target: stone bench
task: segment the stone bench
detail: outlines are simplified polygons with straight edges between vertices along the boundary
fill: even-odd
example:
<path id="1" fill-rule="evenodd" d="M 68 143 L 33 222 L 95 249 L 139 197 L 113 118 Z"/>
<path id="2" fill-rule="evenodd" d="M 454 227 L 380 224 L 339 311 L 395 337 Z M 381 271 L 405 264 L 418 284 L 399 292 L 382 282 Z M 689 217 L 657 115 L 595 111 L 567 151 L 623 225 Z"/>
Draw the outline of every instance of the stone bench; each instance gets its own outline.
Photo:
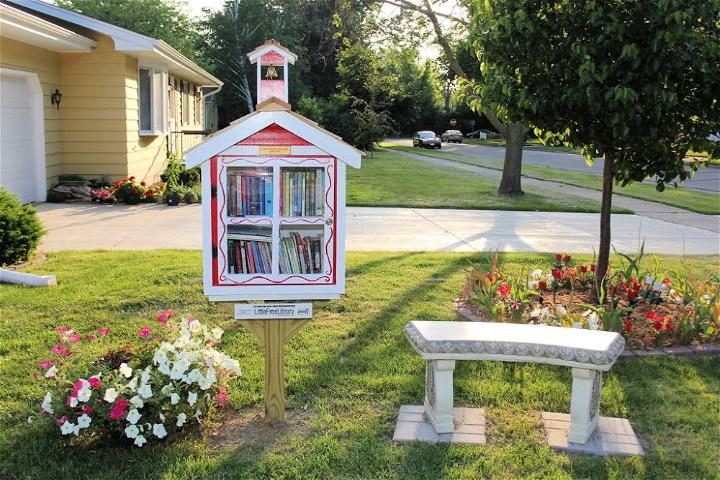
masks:
<path id="1" fill-rule="evenodd" d="M 426 361 L 426 382 L 424 406 L 424 413 L 438 434 L 452 433 L 454 429 L 453 410 L 453 373 L 456 360 L 479 360 L 536 363 L 571 367 L 573 379 L 569 427 L 567 437 L 568 442 L 586 444 L 598 427 L 600 395 L 603 370 L 608 372 L 624 348 L 625 340 L 618 334 L 613 332 L 533 325 L 479 322 L 412 321 L 405 326 L 405 334 L 414 348 Z"/>

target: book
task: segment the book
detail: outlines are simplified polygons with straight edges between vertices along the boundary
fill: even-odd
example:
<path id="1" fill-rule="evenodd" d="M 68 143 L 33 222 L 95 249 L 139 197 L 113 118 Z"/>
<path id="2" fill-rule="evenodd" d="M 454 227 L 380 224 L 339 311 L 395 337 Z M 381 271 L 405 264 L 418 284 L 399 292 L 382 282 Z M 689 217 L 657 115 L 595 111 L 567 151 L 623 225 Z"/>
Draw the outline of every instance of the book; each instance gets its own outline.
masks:
<path id="1" fill-rule="evenodd" d="M 281 238 L 279 251 L 280 257 L 280 273 L 286 274 L 299 273 L 305 274 L 322 273 L 322 235 L 313 236 L 309 235 L 302 236 L 299 232 L 289 232 Z"/>
<path id="2" fill-rule="evenodd" d="M 283 168 L 281 176 L 281 206 L 280 211 L 282 216 L 288 217 L 305 216 L 322 216 L 324 212 L 323 205 L 323 180 L 324 168 Z"/>
<path id="3" fill-rule="evenodd" d="M 228 172 L 227 185 L 228 190 L 227 197 L 228 216 L 246 216 L 250 215 L 267 216 L 273 216 L 273 196 L 272 169 L 229 168 Z"/>

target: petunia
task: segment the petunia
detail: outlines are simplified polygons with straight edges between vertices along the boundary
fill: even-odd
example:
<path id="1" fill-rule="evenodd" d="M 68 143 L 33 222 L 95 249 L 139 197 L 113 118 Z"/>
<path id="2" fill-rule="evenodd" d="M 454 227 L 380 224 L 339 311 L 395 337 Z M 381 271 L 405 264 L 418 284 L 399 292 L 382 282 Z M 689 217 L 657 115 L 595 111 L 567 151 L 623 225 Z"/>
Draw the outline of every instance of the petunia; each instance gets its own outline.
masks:
<path id="1" fill-rule="evenodd" d="M 132 374 L 132 368 L 130 367 L 125 363 L 121 363 L 119 367 L 119 371 L 125 378 L 129 378 Z"/>
<path id="2" fill-rule="evenodd" d="M 79 428 L 87 428 L 90 426 L 92 418 L 86 414 L 82 414 L 77 420 L 77 424 Z"/>
<path id="3" fill-rule="evenodd" d="M 177 417 L 176 427 L 181 427 L 186 423 L 187 419 L 187 415 L 184 413 L 180 413 Z"/>
<path id="4" fill-rule="evenodd" d="M 133 409 L 129 411 L 127 416 L 126 419 L 129 423 L 134 424 L 138 422 L 142 415 L 139 413 L 137 409 Z"/>
<path id="5" fill-rule="evenodd" d="M 49 379 L 53 379 L 57 373 L 58 370 L 57 369 L 54 365 L 52 365 L 45 374 L 45 378 Z"/>
<path id="6" fill-rule="evenodd" d="M 138 409 L 143 407 L 144 406 L 144 402 L 141 396 L 135 395 L 137 396 L 133 396 L 130 400 L 130 403 Z"/>
<path id="7" fill-rule="evenodd" d="M 41 405 L 42 412 L 45 413 L 52 414 L 54 413 L 52 405 L 52 396 L 50 392 L 47 392 L 45 396 Z"/>
<path id="8" fill-rule="evenodd" d="M 171 310 L 164 310 L 158 314 L 157 319 L 158 323 L 159 323 L 167 328 L 169 320 L 173 315 L 173 311 Z"/>
<path id="9" fill-rule="evenodd" d="M 138 334 L 139 337 L 144 338 L 148 337 L 152 332 L 150 328 L 151 327 L 146 326 L 142 328 Z"/>
<path id="10" fill-rule="evenodd" d="M 75 424 L 72 423 L 68 421 L 65 421 L 60 427 L 60 428 L 62 435 L 68 435 L 74 433 L 75 428 Z"/>
<path id="11" fill-rule="evenodd" d="M 57 328 L 57 332 L 61 334 L 65 334 L 67 332 L 71 330 L 68 326 L 62 326 Z"/>
<path id="12" fill-rule="evenodd" d="M 90 399 L 91 395 L 91 391 L 87 388 L 82 388 L 84 389 L 79 390 L 77 396 L 78 401 L 82 402 L 86 402 Z"/>
<path id="13" fill-rule="evenodd" d="M 92 414 L 93 410 L 93 408 L 89 406 L 85 405 L 87 406 L 83 406 L 82 411 L 83 413 L 88 415 Z"/>
<path id="14" fill-rule="evenodd" d="M 104 397 L 103 397 L 106 402 L 110 403 L 114 402 L 117 397 L 118 393 L 116 389 L 114 388 L 107 388 L 105 392 Z"/>
<path id="15" fill-rule="evenodd" d="M 37 363 L 39 364 L 37 364 L 39 368 L 46 368 L 55 364 L 53 360 L 45 360 L 43 361 Z"/>
<path id="16" fill-rule="evenodd" d="M 193 392 L 189 392 L 188 397 L 188 404 L 192 406 L 193 405 L 196 403 L 197 399 L 197 393 Z"/>
<path id="17" fill-rule="evenodd" d="M 93 389 L 97 389 L 101 387 L 101 382 L 99 378 L 94 376 L 95 377 L 90 377 L 88 380 L 91 388 Z"/>
<path id="18" fill-rule="evenodd" d="M 172 405 L 175 405 L 179 403 L 180 398 L 179 394 L 175 393 L 172 393 L 170 396 L 170 400 Z"/>
<path id="19" fill-rule="evenodd" d="M 81 337 L 80 335 L 76 333 L 71 333 L 68 338 L 71 342 L 75 342 L 76 343 L 81 341 Z"/>
<path id="20" fill-rule="evenodd" d="M 107 328 L 102 328 L 98 330 L 98 334 L 103 335 L 108 335 L 109 333 L 109 329 Z"/>
<path id="21" fill-rule="evenodd" d="M 71 355 L 71 351 L 68 347 L 60 345 L 56 345 L 51 348 L 51 352 L 57 354 L 61 356 L 67 356 Z"/>
<path id="22" fill-rule="evenodd" d="M 114 420 L 120 420 L 124 416 L 128 403 L 124 398 L 120 397 L 117 400 L 110 411 L 110 417 Z"/>
<path id="23" fill-rule="evenodd" d="M 147 441 L 143 435 L 137 435 L 137 436 L 135 439 L 134 444 L 139 447 L 142 447 Z"/>
<path id="24" fill-rule="evenodd" d="M 226 406 L 228 401 L 228 397 L 226 389 L 224 387 L 219 390 L 217 397 L 218 405 L 222 407 Z"/>
<path id="25" fill-rule="evenodd" d="M 158 424 L 153 424 L 152 433 L 158 438 L 164 438 L 167 434 L 167 432 L 165 426 L 161 423 L 156 423 Z"/>
<path id="26" fill-rule="evenodd" d="M 71 395 L 68 395 L 66 399 L 66 405 L 71 408 L 75 408 L 76 407 L 78 403 L 78 399 L 75 397 Z"/>
<path id="27" fill-rule="evenodd" d="M 146 399 L 151 397 L 152 396 L 152 392 L 151 387 L 149 384 L 143 384 L 138 390 L 138 394 L 144 398 Z"/>
<path id="28" fill-rule="evenodd" d="M 133 424 L 127 426 L 124 431 L 127 438 L 134 439 L 138 436 L 139 432 L 139 430 L 137 426 Z"/>
<path id="29" fill-rule="evenodd" d="M 86 337 L 88 341 L 93 341 L 97 339 L 97 336 L 94 334 L 88 334 Z"/>

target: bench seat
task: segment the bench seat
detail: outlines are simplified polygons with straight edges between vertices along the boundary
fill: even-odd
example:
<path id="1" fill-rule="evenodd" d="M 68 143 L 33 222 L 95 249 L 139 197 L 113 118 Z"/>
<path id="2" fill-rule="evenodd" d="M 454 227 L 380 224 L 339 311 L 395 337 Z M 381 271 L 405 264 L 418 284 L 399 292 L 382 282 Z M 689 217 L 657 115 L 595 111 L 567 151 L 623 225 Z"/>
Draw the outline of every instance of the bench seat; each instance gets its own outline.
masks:
<path id="1" fill-rule="evenodd" d="M 405 325 L 405 334 L 415 350 L 426 362 L 426 380 L 425 413 L 438 434 L 453 432 L 453 373 L 456 360 L 477 360 L 537 363 L 571 367 L 573 379 L 568 442 L 586 443 L 595 431 L 598 424 L 602 372 L 610 369 L 624 349 L 625 341 L 618 333 L 602 331 L 534 325 L 475 322 L 413 321 Z"/>

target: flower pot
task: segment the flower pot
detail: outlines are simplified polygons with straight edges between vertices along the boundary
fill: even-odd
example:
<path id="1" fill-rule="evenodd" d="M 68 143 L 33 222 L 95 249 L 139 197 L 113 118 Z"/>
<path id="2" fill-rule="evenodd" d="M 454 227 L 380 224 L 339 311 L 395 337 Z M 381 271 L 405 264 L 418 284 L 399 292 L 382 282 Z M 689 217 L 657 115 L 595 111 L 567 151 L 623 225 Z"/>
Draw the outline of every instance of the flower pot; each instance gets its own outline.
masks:
<path id="1" fill-rule="evenodd" d="M 174 193 L 171 193 L 166 196 L 166 199 L 167 205 L 171 206 L 175 206 L 179 205 L 180 201 L 180 196 Z"/>

